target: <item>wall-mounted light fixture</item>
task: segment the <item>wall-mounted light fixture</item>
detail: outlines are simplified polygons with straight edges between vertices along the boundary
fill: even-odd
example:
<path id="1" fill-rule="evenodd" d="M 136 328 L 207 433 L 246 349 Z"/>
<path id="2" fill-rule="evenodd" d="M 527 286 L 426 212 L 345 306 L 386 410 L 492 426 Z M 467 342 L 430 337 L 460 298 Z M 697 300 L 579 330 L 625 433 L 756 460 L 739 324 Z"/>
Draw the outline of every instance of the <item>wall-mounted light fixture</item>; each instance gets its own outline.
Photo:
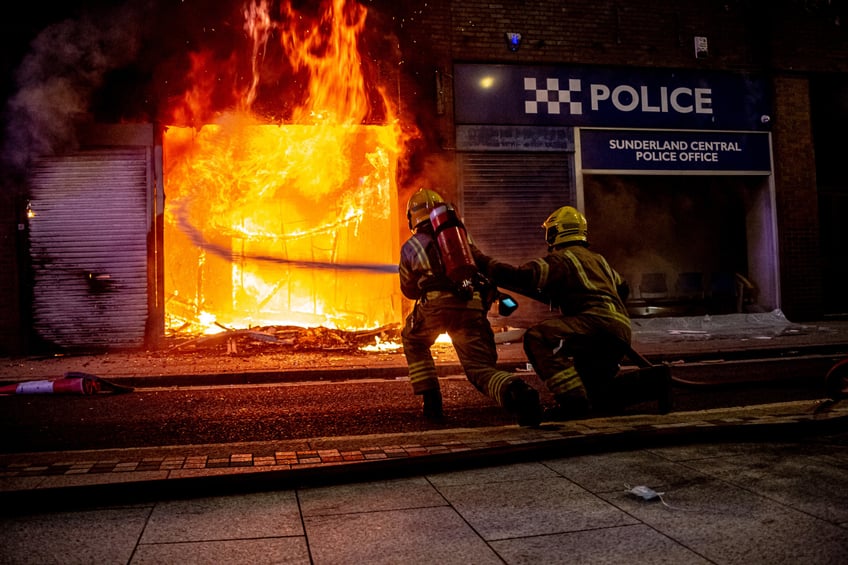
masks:
<path id="1" fill-rule="evenodd" d="M 516 52 L 519 50 L 521 42 L 521 33 L 516 33 L 508 32 L 504 34 L 508 47 L 511 52 Z"/>

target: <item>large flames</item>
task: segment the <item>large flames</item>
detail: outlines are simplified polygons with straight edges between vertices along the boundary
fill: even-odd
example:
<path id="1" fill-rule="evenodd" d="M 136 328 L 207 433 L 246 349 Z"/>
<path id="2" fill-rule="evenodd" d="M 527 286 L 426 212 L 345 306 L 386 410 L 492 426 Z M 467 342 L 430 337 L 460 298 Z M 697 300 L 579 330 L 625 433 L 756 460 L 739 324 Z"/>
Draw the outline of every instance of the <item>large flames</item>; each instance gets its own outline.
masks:
<path id="1" fill-rule="evenodd" d="M 234 71 L 215 67 L 238 63 L 235 54 L 224 63 L 210 55 L 193 55 L 192 88 L 174 109 L 174 126 L 168 126 L 163 139 L 164 180 L 166 199 L 164 227 L 166 315 L 167 328 L 193 331 L 284 324 L 361 330 L 399 322 L 402 300 L 393 266 L 397 264 L 399 219 L 395 175 L 403 140 L 389 100 L 380 88 L 367 89 L 356 41 L 365 26 L 366 9 L 350 0 L 334 0 L 312 21 L 285 5 L 273 16 L 264 0 L 244 7 L 245 33 L 250 39 L 250 80 L 235 94 L 236 105 L 208 120 L 214 77 L 229 76 Z M 262 57 L 281 48 L 287 58 L 287 68 L 298 81 L 306 81 L 302 101 L 280 100 L 280 108 L 288 106 L 286 121 L 271 123 L 252 110 L 260 85 Z M 382 124 L 365 124 L 375 104 L 375 92 L 380 98 Z"/>

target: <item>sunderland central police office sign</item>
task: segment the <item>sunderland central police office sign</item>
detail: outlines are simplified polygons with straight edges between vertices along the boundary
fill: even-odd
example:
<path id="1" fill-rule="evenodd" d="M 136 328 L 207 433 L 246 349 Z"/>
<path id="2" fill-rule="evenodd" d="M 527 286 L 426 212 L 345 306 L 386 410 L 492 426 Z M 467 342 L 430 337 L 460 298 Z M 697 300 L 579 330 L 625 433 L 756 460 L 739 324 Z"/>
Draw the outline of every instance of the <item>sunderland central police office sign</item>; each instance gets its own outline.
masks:
<path id="1" fill-rule="evenodd" d="M 512 125 L 723 130 L 764 130 L 771 107 L 764 82 L 738 74 L 690 70 L 656 69 L 621 69 L 551 66 L 458 64 L 454 66 L 455 116 L 457 125 Z"/>
<path id="2" fill-rule="evenodd" d="M 741 132 L 618 130 L 580 129 L 581 165 L 584 172 L 634 174 L 646 171 L 707 171 L 732 174 L 769 174 L 771 167 L 769 134 L 761 132 Z"/>

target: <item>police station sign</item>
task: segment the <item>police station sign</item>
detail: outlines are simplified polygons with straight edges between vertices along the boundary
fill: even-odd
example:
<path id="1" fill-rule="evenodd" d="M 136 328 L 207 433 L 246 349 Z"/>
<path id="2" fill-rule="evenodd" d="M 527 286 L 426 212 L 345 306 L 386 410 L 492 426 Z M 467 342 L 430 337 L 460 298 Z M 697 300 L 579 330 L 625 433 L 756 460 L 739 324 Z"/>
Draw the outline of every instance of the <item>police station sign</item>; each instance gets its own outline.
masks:
<path id="1" fill-rule="evenodd" d="M 588 126 L 626 128 L 729 130 L 765 130 L 771 105 L 764 82 L 741 74 L 691 70 L 571 67 L 567 66 L 545 66 L 458 64 L 454 66 L 455 116 L 457 124 L 486 125 Z"/>
<path id="2" fill-rule="evenodd" d="M 648 171 L 707 171 L 737 174 L 769 174 L 771 167 L 769 137 L 767 133 L 744 132 L 686 132 L 635 130 L 604 130 L 580 129 L 579 134 L 581 165 L 584 172 L 607 173 L 636 173 Z"/>

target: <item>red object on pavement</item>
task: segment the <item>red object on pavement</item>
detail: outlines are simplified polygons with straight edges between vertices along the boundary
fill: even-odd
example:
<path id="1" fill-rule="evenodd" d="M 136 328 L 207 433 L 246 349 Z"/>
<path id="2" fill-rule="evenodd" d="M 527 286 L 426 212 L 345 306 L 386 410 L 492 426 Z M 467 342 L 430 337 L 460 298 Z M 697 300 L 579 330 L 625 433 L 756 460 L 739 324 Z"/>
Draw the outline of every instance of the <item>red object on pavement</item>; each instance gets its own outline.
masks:
<path id="1" fill-rule="evenodd" d="M 92 395 L 100 391 L 100 383 L 95 379 L 84 377 L 74 377 L 70 378 L 62 377 L 62 378 L 32 381 L 28 381 L 0 387 L 0 394 L 59 394 Z"/>

